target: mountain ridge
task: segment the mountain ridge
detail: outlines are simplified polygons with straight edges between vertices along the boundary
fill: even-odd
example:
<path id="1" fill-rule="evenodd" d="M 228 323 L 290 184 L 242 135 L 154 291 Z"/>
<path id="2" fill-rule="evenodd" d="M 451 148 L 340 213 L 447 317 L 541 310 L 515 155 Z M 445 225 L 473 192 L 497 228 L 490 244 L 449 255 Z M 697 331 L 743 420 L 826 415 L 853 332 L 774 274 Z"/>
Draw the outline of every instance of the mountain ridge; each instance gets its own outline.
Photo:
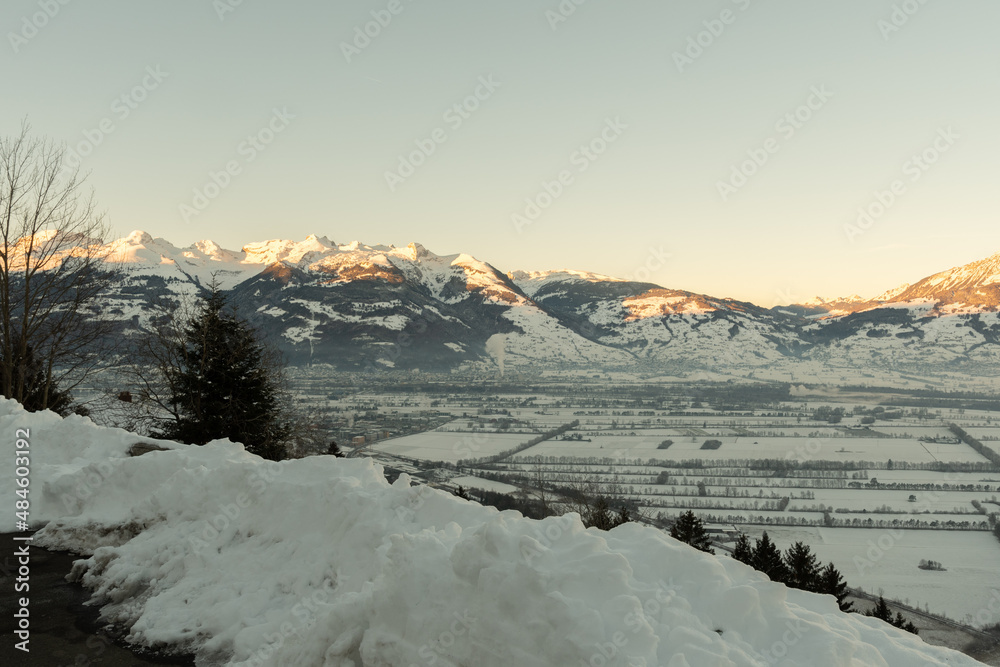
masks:
<path id="1" fill-rule="evenodd" d="M 292 364 L 327 364 L 345 370 L 380 370 L 596 367 L 685 372 L 697 369 L 738 370 L 745 374 L 805 364 L 851 367 L 861 363 L 897 369 L 966 365 L 971 368 L 1000 366 L 1000 326 L 994 298 L 1000 286 L 999 256 L 945 271 L 883 294 L 884 302 L 855 296 L 833 302 L 817 298 L 802 305 L 773 308 L 579 270 L 503 271 L 466 253 L 439 255 L 415 242 L 403 247 L 336 242 L 313 234 L 301 241 L 277 239 L 248 243 L 235 252 L 206 239 L 182 248 L 138 230 L 106 245 L 106 258 L 125 267 L 125 280 L 108 298 L 107 308 L 130 331 L 155 327 L 157 301 L 188 299 L 202 294 L 213 281 L 229 295 L 251 321 L 275 341 Z"/>

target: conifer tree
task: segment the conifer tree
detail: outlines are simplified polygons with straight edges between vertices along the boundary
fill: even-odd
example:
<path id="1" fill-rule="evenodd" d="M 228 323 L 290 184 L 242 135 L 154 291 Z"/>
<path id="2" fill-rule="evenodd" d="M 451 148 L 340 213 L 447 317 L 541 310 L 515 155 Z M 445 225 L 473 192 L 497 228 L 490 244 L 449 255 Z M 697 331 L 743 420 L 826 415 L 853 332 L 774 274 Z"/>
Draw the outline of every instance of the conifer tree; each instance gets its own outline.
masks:
<path id="1" fill-rule="evenodd" d="M 69 391 L 64 391 L 59 388 L 50 373 L 46 373 L 41 363 L 35 356 L 33 348 L 30 344 L 11 346 L 11 359 L 5 358 L 6 350 L 0 351 L 3 365 L 10 366 L 21 389 L 20 401 L 25 410 L 32 412 L 48 409 L 62 416 L 66 416 L 73 413 L 72 404 L 73 398 Z"/>
<path id="2" fill-rule="evenodd" d="M 811 551 L 810 547 L 799 541 L 789 547 L 784 556 L 784 561 L 788 571 L 787 585 L 791 587 L 814 592 L 818 590 L 820 569 L 815 556 Z"/>
<path id="3" fill-rule="evenodd" d="M 670 535 L 674 538 L 707 553 L 714 554 L 714 550 L 711 547 L 711 541 L 705 532 L 702 522 L 690 509 L 680 515 L 677 520 L 671 528 Z"/>
<path id="4" fill-rule="evenodd" d="M 204 444 L 215 439 L 226 438 L 244 444 L 249 452 L 274 460 L 285 458 L 284 439 L 291 431 L 279 405 L 278 386 L 266 360 L 266 351 L 249 325 L 226 307 L 226 299 L 215 288 L 186 327 L 177 351 L 180 366 L 171 370 L 168 382 L 171 392 L 170 400 L 176 416 L 156 436 L 192 444 Z"/>
<path id="5" fill-rule="evenodd" d="M 598 497 L 584 521 L 585 526 L 598 528 L 602 530 L 609 530 L 615 526 L 615 517 L 610 511 L 605 497 Z"/>
<path id="6" fill-rule="evenodd" d="M 915 625 L 904 617 L 898 611 L 894 617 L 883 596 L 880 595 L 874 607 L 864 613 L 865 616 L 877 618 L 882 620 L 898 628 L 914 634 L 918 634 L 918 630 Z"/>
<path id="7" fill-rule="evenodd" d="M 849 612 L 853 610 L 853 603 L 845 600 L 850 593 L 847 586 L 842 576 L 833 563 L 829 563 L 821 572 L 819 578 L 819 583 L 817 592 L 834 596 L 837 600 L 840 610 L 844 612 Z"/>
<path id="8" fill-rule="evenodd" d="M 751 565 L 768 576 L 772 581 L 784 583 L 788 581 L 789 573 L 780 551 L 769 538 L 768 534 L 764 532 L 761 538 L 756 541 Z"/>
<path id="9" fill-rule="evenodd" d="M 873 608 L 863 613 L 865 616 L 877 618 L 889 623 L 893 621 L 892 613 L 883 597 L 880 595 Z"/>
<path id="10" fill-rule="evenodd" d="M 742 533 L 741 533 L 735 544 L 733 554 L 734 559 L 744 564 L 751 565 L 753 558 L 753 548 L 747 535 Z"/>
<path id="11" fill-rule="evenodd" d="M 615 518 L 615 526 L 621 525 L 632 521 L 631 515 L 626 505 L 622 505 L 618 514 Z"/>

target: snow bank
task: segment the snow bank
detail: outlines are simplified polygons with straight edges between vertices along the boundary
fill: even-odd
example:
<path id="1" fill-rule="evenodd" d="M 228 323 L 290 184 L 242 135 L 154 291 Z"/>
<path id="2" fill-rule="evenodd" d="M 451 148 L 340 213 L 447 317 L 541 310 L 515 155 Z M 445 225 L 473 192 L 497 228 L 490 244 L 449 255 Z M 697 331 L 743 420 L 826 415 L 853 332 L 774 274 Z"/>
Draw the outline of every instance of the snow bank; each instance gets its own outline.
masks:
<path id="1" fill-rule="evenodd" d="M 104 618 L 130 629 L 130 641 L 151 646 L 173 645 L 197 653 L 200 664 L 259 665 L 529 667 L 823 665 L 893 666 L 976 665 L 976 661 L 870 619 L 838 612 L 833 598 L 788 590 L 731 559 L 706 556 L 651 528 L 628 524 L 608 533 L 583 528 L 577 515 L 534 521 L 474 504 L 426 487 L 411 486 L 405 475 L 390 486 L 372 461 L 322 457 L 278 463 L 263 461 L 226 440 L 199 447 L 177 446 L 131 458 L 126 450 L 141 438 L 80 419 L 25 413 L 13 402 L 1 401 L 0 414 L 11 461 L 15 428 L 30 428 L 32 525 L 41 526 L 35 544 L 93 554 L 73 569 L 103 605 Z M 2 469 L 4 488 L 12 488 L 12 468 Z M 11 513 L 5 513 L 3 529 L 13 529 Z"/>

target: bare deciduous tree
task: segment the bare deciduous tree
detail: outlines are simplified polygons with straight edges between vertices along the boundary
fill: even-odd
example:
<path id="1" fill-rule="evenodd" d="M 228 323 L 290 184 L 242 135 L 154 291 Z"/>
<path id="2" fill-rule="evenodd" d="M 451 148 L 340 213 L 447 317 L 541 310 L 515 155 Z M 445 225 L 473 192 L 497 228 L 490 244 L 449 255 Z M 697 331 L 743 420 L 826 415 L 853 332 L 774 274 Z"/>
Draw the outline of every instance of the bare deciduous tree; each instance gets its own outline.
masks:
<path id="1" fill-rule="evenodd" d="M 106 261 L 108 228 L 78 172 L 64 170 L 65 148 L 50 141 L 31 137 L 30 126 L 25 121 L 18 136 L 0 137 L 0 349 L 0 394 L 17 400 L 33 411 L 53 407 L 68 413 L 68 393 L 90 374 L 100 360 L 97 346 L 112 339 L 107 335 L 112 321 L 102 316 L 98 299 L 119 271 Z"/>

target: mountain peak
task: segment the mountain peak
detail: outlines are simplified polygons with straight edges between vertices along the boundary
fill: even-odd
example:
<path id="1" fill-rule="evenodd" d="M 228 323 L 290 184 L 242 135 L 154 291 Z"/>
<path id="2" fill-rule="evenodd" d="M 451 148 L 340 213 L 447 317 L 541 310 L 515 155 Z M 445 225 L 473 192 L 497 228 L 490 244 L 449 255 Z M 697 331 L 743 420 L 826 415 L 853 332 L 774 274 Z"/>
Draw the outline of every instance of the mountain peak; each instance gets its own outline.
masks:
<path id="1" fill-rule="evenodd" d="M 421 244 L 412 241 L 407 247 L 413 260 L 418 260 L 433 257 L 435 255 L 429 251 Z"/>
<path id="2" fill-rule="evenodd" d="M 153 237 L 147 232 L 140 230 L 134 230 L 125 239 L 128 244 L 133 245 L 148 245 L 153 241 Z"/>
<path id="3" fill-rule="evenodd" d="M 336 243 L 332 241 L 326 236 L 318 236 L 315 234 L 309 234 L 303 242 L 305 244 L 311 244 L 324 250 L 328 250 L 337 247 Z"/>

